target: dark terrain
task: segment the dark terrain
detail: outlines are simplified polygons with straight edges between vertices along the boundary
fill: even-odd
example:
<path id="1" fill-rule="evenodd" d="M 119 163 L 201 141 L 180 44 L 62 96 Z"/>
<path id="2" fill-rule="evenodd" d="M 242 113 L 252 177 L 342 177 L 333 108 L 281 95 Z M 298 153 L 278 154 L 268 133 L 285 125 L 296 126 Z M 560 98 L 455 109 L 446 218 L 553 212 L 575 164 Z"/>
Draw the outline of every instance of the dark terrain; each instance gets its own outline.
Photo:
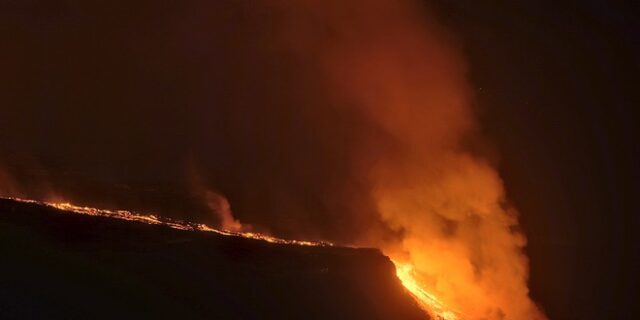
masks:
<path id="1" fill-rule="evenodd" d="M 255 319 L 422 319 L 426 318 L 396 278 L 393 263 L 377 250 L 334 247 L 309 247 L 273 244 L 260 241 L 201 232 L 181 231 L 162 226 L 75 214 L 67 214 L 52 208 L 0 199 L 0 319 L 83 319 L 108 318 Z"/>

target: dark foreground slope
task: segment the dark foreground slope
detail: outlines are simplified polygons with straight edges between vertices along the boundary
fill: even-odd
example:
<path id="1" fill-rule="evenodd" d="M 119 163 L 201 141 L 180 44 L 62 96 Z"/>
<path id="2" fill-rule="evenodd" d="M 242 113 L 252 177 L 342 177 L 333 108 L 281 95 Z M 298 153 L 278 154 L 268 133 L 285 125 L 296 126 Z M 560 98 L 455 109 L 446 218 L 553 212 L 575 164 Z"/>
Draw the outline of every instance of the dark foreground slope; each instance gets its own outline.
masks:
<path id="1" fill-rule="evenodd" d="M 393 264 L 376 250 L 329 247 L 306 247 L 275 244 L 208 233 L 175 230 L 167 227 L 104 218 L 62 213 L 52 208 L 0 199 L 0 318 L 79 319 L 106 318 L 257 319 L 422 319 L 426 317 L 405 292 L 395 275 Z"/>

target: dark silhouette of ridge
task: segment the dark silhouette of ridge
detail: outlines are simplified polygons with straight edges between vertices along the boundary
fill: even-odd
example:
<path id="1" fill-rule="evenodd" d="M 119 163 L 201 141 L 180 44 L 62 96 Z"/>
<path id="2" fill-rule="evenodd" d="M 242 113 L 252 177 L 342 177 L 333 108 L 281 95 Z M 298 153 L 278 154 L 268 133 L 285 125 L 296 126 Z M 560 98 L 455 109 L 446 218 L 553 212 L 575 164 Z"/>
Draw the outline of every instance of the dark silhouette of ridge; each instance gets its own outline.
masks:
<path id="1" fill-rule="evenodd" d="M 163 226 L 74 214 L 67 214 L 49 207 L 0 199 L 0 280 L 0 319 L 178 318 L 186 319 L 428 319 L 396 278 L 393 263 L 377 250 L 336 247 L 314 247 L 274 244 L 256 240 L 224 236 L 211 233 L 176 230 Z"/>

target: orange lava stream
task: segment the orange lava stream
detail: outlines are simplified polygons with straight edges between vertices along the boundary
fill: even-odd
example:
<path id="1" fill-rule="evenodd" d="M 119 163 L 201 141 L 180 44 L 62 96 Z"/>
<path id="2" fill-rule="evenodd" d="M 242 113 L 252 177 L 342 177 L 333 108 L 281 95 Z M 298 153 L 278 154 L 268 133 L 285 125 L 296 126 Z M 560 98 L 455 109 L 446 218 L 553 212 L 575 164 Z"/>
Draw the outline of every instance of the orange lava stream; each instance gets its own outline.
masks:
<path id="1" fill-rule="evenodd" d="M 421 286 L 415 276 L 412 265 L 408 263 L 402 263 L 392 260 L 396 267 L 396 274 L 405 288 L 409 291 L 419 304 L 421 308 L 431 315 L 434 318 L 438 320 L 461 320 L 459 313 L 452 310 L 448 307 L 432 294 L 430 293 Z"/>
<path id="2" fill-rule="evenodd" d="M 204 224 L 163 218 L 153 214 L 142 214 L 124 210 L 114 210 L 100 209 L 75 205 L 65 202 L 47 202 L 11 197 L 0 197 L 0 199 L 6 199 L 24 203 L 29 203 L 41 205 L 54 208 L 68 213 L 72 213 L 111 218 L 123 220 L 140 222 L 155 225 L 161 225 L 180 230 L 211 232 L 227 236 L 233 236 L 264 241 L 271 243 L 307 246 L 333 246 L 334 244 L 327 242 L 282 239 L 264 234 L 252 232 L 237 232 L 213 228 Z M 425 290 L 414 276 L 413 267 L 411 264 L 393 261 L 396 267 L 396 274 L 405 288 L 410 292 L 412 296 L 418 303 L 420 307 L 434 318 L 438 320 L 460 320 L 459 313 L 451 310 L 432 294 Z"/>

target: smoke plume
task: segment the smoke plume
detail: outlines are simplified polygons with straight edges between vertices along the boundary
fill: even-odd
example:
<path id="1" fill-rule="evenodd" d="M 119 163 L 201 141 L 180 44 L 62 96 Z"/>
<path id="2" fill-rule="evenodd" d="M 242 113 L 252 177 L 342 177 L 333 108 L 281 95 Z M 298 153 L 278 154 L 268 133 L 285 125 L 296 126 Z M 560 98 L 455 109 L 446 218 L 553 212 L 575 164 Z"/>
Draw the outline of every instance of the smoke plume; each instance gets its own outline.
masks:
<path id="1" fill-rule="evenodd" d="M 355 174 L 363 175 L 369 186 L 377 217 L 387 227 L 399 235 L 397 242 L 371 234 L 365 234 L 364 242 L 378 246 L 394 258 L 410 262 L 415 268 L 426 288 L 471 319 L 535 319 L 543 317 L 529 298 L 527 286 L 527 262 L 522 250 L 526 239 L 516 231 L 517 217 L 506 201 L 502 183 L 495 169 L 483 158 L 472 153 L 466 144 L 474 133 L 475 125 L 465 63 L 451 39 L 418 4 L 411 1 L 393 1 L 379 0 L 342 2 L 308 1 L 285 10 L 287 26 L 279 30 L 282 42 L 298 57 L 317 65 L 335 104 L 368 119 L 376 127 L 377 135 L 364 135 L 350 149 L 351 161 L 356 164 Z"/>

